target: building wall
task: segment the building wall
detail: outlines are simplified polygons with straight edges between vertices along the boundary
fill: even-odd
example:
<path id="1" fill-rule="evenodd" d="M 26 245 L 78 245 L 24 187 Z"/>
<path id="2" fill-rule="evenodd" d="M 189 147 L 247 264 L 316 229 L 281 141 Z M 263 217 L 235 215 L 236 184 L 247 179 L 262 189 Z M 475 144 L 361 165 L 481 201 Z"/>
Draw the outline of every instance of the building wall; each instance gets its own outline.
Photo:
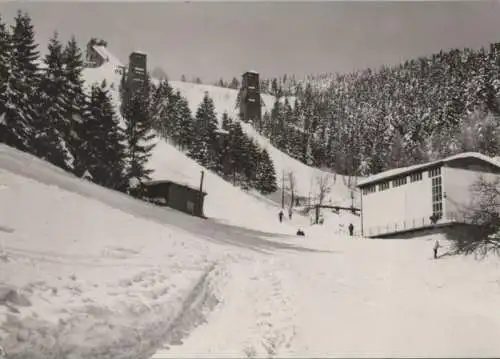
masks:
<path id="1" fill-rule="evenodd" d="M 432 182 L 427 170 L 414 173 L 416 174 L 420 173 L 420 179 L 412 182 L 412 176 L 408 174 L 389 180 L 389 189 L 380 190 L 381 183 L 376 184 L 376 188 L 374 192 L 368 193 L 363 193 L 362 207 L 363 227 L 364 236 L 393 232 L 400 230 L 419 227 L 430 224 L 429 217 L 433 214 L 432 197 Z M 406 183 L 395 187 L 395 181 L 400 180 L 406 178 Z"/>
<path id="2" fill-rule="evenodd" d="M 482 177 L 488 181 L 493 181 L 499 177 L 499 174 L 491 173 L 489 168 L 476 165 L 474 166 L 467 166 L 470 168 L 448 167 L 444 167 L 443 186 L 445 195 L 444 202 L 444 213 L 447 220 L 455 220 L 459 221 L 463 218 L 463 214 L 474 205 L 476 196 L 472 190 L 471 186 L 475 183 Z"/>
<path id="3" fill-rule="evenodd" d="M 259 79 L 259 74 L 251 72 L 248 72 L 243 75 L 242 82 L 242 86 L 240 106 L 240 113 L 244 122 L 256 123 L 260 124 L 261 118 L 260 86 Z"/>

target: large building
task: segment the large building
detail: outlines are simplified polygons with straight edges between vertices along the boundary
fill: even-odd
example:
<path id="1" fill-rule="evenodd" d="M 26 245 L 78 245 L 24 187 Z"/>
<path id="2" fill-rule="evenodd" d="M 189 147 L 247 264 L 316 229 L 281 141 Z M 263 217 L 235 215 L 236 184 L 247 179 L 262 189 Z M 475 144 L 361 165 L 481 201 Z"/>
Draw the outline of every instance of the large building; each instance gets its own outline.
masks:
<path id="1" fill-rule="evenodd" d="M 372 176 L 358 183 L 361 193 L 361 210 L 362 232 L 364 236 L 378 238 L 403 238 L 420 237 L 435 233 L 442 233 L 453 230 L 459 227 L 468 225 L 465 214 L 470 206 L 472 199 L 471 187 L 481 177 L 489 181 L 495 180 L 500 177 L 500 162 L 482 154 L 469 152 L 456 155 L 432 162 L 408 167 L 389 170 Z"/>
<path id="2" fill-rule="evenodd" d="M 260 128 L 261 120 L 261 101 L 260 92 L 259 73 L 252 71 L 247 71 L 242 76 L 242 80 L 240 96 L 240 114 L 242 121 L 256 125 Z"/>
<path id="3" fill-rule="evenodd" d="M 130 89 L 134 92 L 140 88 L 145 82 L 147 77 L 147 54 L 140 52 L 132 52 L 129 57 L 129 66 L 127 78 L 128 84 Z"/>

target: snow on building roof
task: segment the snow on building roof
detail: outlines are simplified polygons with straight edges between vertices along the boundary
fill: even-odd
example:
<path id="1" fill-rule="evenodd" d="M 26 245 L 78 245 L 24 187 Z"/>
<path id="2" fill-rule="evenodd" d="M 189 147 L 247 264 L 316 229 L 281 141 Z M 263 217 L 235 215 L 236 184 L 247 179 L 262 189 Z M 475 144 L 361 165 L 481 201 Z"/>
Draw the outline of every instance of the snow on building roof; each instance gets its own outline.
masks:
<path id="1" fill-rule="evenodd" d="M 257 75 L 260 74 L 256 71 L 252 70 L 247 70 L 249 71 L 245 71 L 243 74 L 243 75 L 248 73 L 257 74 Z"/>
<path id="2" fill-rule="evenodd" d="M 143 182 L 143 185 L 147 186 L 152 185 L 166 183 L 173 183 L 179 186 L 185 187 L 190 189 L 194 191 L 199 191 L 199 188 L 197 188 L 191 185 L 184 182 L 176 181 L 168 179 L 164 179 L 162 180 L 154 180 Z M 205 191 L 202 191 L 202 193 L 207 194 Z"/>
<path id="3" fill-rule="evenodd" d="M 147 57 L 147 53 L 143 51 L 139 50 L 135 50 L 131 53 L 141 54 L 142 55 L 146 55 Z"/>
<path id="4" fill-rule="evenodd" d="M 94 45 L 93 48 L 102 58 L 116 66 L 120 66 L 123 67 L 123 65 L 120 60 L 113 55 L 107 48 L 108 47 L 98 45 Z"/>
<path id="5" fill-rule="evenodd" d="M 490 164 L 496 167 L 500 168 L 500 162 L 488 156 L 475 152 L 466 152 L 454 155 L 438 160 L 421 164 L 404 167 L 397 168 L 388 170 L 371 176 L 363 180 L 359 181 L 357 186 L 361 187 L 384 180 L 401 175 L 409 173 L 427 168 L 438 165 L 442 165 L 454 160 L 461 159 L 470 158 L 474 158 Z"/>

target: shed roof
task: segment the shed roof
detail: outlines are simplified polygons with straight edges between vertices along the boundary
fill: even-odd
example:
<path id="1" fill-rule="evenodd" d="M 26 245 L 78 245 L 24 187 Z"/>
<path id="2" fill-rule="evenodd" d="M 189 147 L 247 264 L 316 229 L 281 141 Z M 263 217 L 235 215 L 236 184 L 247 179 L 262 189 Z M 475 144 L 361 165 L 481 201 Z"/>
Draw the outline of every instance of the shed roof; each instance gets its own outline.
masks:
<path id="1" fill-rule="evenodd" d="M 371 176 L 365 179 L 360 181 L 357 186 L 360 187 L 364 187 L 367 185 L 389 179 L 397 176 L 432 167 L 445 164 L 454 160 L 461 159 L 471 158 L 479 160 L 490 164 L 500 169 L 500 162 L 497 160 L 483 154 L 475 152 L 466 152 L 454 155 L 438 160 L 421 164 L 406 167 L 402 167 L 388 170 Z"/>
<path id="2" fill-rule="evenodd" d="M 164 179 L 166 180 L 154 180 L 148 181 L 141 183 L 145 186 L 149 186 L 161 184 L 175 184 L 179 186 L 187 188 L 194 191 L 199 192 L 199 188 L 196 188 L 188 184 L 170 180 Z M 204 191 L 202 191 L 203 194 L 206 195 L 208 194 Z"/>
<path id="3" fill-rule="evenodd" d="M 258 75 L 259 73 L 257 71 L 253 70 L 247 70 L 249 71 L 245 71 L 243 74 L 243 75 L 248 74 L 254 74 Z"/>

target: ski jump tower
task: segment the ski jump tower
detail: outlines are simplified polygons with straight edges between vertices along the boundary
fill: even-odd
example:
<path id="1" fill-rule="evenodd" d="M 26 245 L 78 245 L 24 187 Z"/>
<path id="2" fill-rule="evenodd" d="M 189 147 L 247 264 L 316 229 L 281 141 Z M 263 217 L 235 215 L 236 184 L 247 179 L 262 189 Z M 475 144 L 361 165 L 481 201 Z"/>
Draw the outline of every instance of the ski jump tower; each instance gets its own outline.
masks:
<path id="1" fill-rule="evenodd" d="M 147 75 L 147 56 L 145 53 L 136 51 L 131 53 L 129 57 L 129 64 L 127 80 L 129 88 L 134 93 L 139 89 L 145 84 Z"/>
<path id="2" fill-rule="evenodd" d="M 240 96 L 240 117 L 243 122 L 247 123 L 251 123 L 260 128 L 261 122 L 261 102 L 260 91 L 259 74 L 254 71 L 248 71 L 242 74 L 242 82 Z"/>

